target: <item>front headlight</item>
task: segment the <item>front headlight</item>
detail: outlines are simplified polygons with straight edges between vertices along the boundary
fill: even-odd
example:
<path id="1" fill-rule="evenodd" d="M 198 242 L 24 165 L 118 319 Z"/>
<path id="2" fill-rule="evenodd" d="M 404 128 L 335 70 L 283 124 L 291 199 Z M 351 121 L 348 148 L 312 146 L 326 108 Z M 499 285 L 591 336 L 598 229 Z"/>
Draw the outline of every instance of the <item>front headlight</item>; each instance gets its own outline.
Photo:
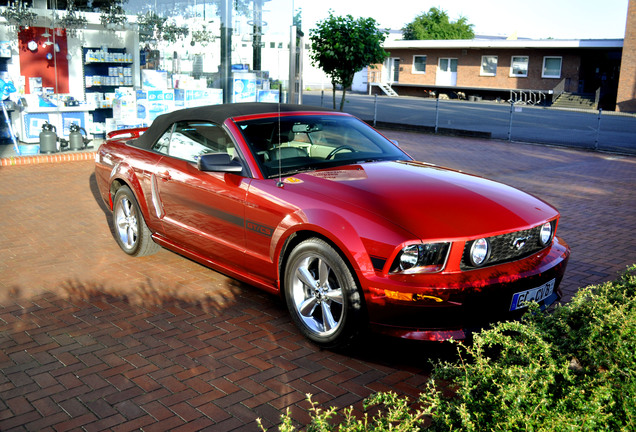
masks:
<path id="1" fill-rule="evenodd" d="M 551 241 L 552 237 L 553 230 L 551 222 L 546 222 L 546 223 L 542 225 L 539 236 L 539 239 L 541 246 L 545 246 Z"/>
<path id="2" fill-rule="evenodd" d="M 440 271 L 444 268 L 450 247 L 450 243 L 446 242 L 438 243 L 412 244 L 403 248 L 396 258 L 391 269 L 391 273 L 431 273 Z"/>
<path id="3" fill-rule="evenodd" d="M 471 264 L 476 267 L 480 266 L 487 260 L 489 253 L 489 249 L 490 249 L 488 240 L 484 238 L 479 239 L 474 241 L 471 247 L 470 252 L 470 256 Z"/>

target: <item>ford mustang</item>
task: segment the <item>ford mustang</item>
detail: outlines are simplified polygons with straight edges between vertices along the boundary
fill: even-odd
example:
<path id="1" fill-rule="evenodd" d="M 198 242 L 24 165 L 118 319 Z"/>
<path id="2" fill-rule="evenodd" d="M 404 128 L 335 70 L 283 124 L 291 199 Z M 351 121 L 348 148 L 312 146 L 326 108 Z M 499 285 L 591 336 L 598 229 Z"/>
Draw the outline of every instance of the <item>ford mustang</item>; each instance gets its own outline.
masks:
<path id="1" fill-rule="evenodd" d="M 566 243 L 556 236 L 560 213 L 544 201 L 503 184 L 424 162 L 415 161 L 390 140 L 360 120 L 347 114 L 309 106 L 245 103 L 183 109 L 159 116 L 150 127 L 111 132 L 97 152 L 95 172 L 100 194 L 112 211 L 115 237 L 123 251 L 132 256 L 148 255 L 163 247 L 237 279 L 283 297 L 292 319 L 302 334 L 323 348 L 347 345 L 364 330 L 408 339 L 427 340 L 462 339 L 492 322 L 518 318 L 533 301 L 545 308 L 560 298 L 559 288 L 570 252 Z"/>

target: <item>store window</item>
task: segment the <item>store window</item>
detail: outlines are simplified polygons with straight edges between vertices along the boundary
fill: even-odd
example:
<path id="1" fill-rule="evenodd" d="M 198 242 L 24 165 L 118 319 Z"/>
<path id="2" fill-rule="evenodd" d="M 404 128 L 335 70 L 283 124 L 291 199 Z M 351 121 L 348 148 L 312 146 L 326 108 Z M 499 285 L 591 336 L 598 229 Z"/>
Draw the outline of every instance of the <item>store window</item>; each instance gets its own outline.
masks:
<path id="1" fill-rule="evenodd" d="M 426 66 L 427 56 L 425 55 L 415 55 L 413 58 L 413 73 L 418 73 L 422 74 L 426 72 Z"/>
<path id="2" fill-rule="evenodd" d="M 26 12 L 37 17 L 27 28 L 19 21 L 0 24 L 0 78 L 17 89 L 10 95 L 12 101 L 23 104 L 23 109 L 16 111 L 16 134 L 27 144 L 39 143 L 39 134 L 46 123 L 55 126 L 59 138 L 68 139 L 71 124 L 79 125 L 89 138 L 104 138 L 108 132 L 124 128 L 149 126 L 160 114 L 184 108 L 228 102 L 302 102 L 302 64 L 309 65 L 308 27 L 304 29 L 293 0 L 256 0 L 192 1 L 182 2 L 135 0 L 114 0 L 110 2 L 82 2 L 82 9 L 72 9 L 74 2 L 35 2 L 42 7 L 32 8 L 33 2 L 25 2 Z M 122 6 L 102 13 L 96 3 L 107 3 Z M 198 150 L 194 147 L 181 153 L 189 158 Z M 292 39 L 296 54 L 288 52 Z M 296 39 L 291 34 L 292 26 L 297 26 Z M 296 58 L 296 67 L 290 66 L 290 58 Z M 313 82 L 321 82 L 321 75 Z"/>
<path id="3" fill-rule="evenodd" d="M 510 77 L 528 77 L 528 72 L 529 56 L 512 56 L 511 60 Z"/>
<path id="4" fill-rule="evenodd" d="M 562 61 L 562 57 L 551 57 L 547 56 L 543 58 L 542 78 L 560 78 L 561 76 Z"/>
<path id="5" fill-rule="evenodd" d="M 480 76 L 496 76 L 498 57 L 496 56 L 482 56 L 481 61 L 481 65 Z"/>

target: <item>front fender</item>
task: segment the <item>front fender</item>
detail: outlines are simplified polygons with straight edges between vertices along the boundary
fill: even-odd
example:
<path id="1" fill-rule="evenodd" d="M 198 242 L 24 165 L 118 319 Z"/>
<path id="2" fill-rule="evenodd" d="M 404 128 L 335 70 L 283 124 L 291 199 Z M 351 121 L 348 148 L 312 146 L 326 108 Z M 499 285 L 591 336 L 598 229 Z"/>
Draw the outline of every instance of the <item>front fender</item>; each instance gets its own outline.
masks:
<path id="1" fill-rule="evenodd" d="M 146 198 L 144 190 L 138 176 L 133 168 L 128 164 L 122 161 L 112 167 L 109 177 L 109 206 L 112 212 L 114 197 L 120 187 L 126 185 L 130 188 L 134 195 L 146 221 L 150 220 L 148 202 Z"/>
<path id="2" fill-rule="evenodd" d="M 377 218 L 372 215 L 365 217 L 357 213 L 350 213 L 345 210 L 337 212 L 328 209 L 312 208 L 303 211 L 299 210 L 284 219 L 274 233 L 273 250 L 273 257 L 278 257 L 280 262 L 281 255 L 285 253 L 284 248 L 290 238 L 296 234 L 303 233 L 314 233 L 328 240 L 341 251 L 356 273 L 372 274 L 376 272 L 372 260 L 373 256 L 387 257 L 394 251 L 395 247 L 409 240 L 415 240 L 412 234 L 405 231 L 383 219 Z"/>

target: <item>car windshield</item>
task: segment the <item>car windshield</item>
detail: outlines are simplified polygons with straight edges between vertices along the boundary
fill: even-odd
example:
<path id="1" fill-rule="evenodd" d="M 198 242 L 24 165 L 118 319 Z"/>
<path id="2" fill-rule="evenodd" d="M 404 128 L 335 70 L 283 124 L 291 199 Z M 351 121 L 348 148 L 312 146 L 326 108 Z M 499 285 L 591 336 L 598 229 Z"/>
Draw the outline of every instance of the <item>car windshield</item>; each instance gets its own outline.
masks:
<path id="1" fill-rule="evenodd" d="M 237 124 L 256 159 L 259 163 L 265 177 L 270 178 L 305 171 L 371 161 L 392 160 L 410 160 L 410 158 L 395 145 L 369 126 L 354 117 L 335 115 L 294 115 L 239 121 Z"/>

